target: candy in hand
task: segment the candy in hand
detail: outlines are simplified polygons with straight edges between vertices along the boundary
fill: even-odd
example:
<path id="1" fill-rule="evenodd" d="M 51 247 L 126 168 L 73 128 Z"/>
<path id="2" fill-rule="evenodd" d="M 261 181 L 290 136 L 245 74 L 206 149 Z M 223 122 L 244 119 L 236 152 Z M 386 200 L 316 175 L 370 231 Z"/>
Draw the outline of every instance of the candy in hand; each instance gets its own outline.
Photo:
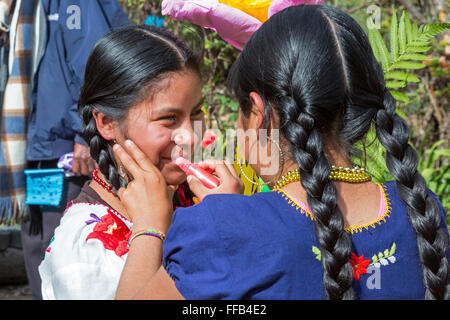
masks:
<path id="1" fill-rule="evenodd" d="M 210 189 L 217 188 L 220 184 L 220 180 L 214 175 L 196 164 L 192 163 L 186 159 L 179 156 L 174 162 L 188 175 L 193 175 L 199 179 L 205 187 Z"/>

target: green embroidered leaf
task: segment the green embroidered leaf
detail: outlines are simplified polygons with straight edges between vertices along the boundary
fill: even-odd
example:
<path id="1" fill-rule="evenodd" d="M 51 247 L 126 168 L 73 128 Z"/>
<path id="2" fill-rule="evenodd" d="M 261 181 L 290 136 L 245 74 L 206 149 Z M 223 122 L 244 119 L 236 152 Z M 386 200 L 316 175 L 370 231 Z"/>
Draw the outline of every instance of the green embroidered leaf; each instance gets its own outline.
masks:
<path id="1" fill-rule="evenodd" d="M 389 253 L 391 257 L 392 256 L 395 254 L 396 248 L 396 243 L 394 242 L 391 248 Z"/>
<path id="2" fill-rule="evenodd" d="M 378 255 L 379 260 L 383 259 L 384 257 L 383 253 L 381 252 L 379 252 Z"/>
<path id="3" fill-rule="evenodd" d="M 389 256 L 389 249 L 386 249 L 384 252 L 384 258 L 390 257 Z"/>
<path id="4" fill-rule="evenodd" d="M 321 261 L 321 252 L 319 248 L 315 246 L 313 246 L 312 249 L 313 253 L 316 255 L 316 259 L 319 261 Z"/>
<path id="5" fill-rule="evenodd" d="M 374 255 L 372 258 L 372 263 L 374 263 L 378 262 L 378 258 L 377 255 Z"/>

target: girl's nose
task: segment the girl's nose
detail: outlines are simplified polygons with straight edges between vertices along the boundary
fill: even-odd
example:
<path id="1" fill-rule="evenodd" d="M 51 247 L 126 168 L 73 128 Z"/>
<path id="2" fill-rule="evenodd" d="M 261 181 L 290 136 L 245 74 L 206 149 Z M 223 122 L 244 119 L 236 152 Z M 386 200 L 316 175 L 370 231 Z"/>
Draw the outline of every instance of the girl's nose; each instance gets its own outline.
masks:
<path id="1" fill-rule="evenodd" d="M 174 132 L 172 141 L 173 140 L 177 145 L 183 145 L 192 147 L 194 144 L 194 133 L 191 127 L 191 129 L 182 128 L 184 129 L 178 129 Z"/>

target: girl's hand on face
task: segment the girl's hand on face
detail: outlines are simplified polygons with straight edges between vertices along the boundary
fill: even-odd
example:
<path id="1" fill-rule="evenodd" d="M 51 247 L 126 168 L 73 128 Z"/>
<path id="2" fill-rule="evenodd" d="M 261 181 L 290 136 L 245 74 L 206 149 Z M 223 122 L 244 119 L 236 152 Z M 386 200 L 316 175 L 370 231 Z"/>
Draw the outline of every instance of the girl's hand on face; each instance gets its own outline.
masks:
<path id="1" fill-rule="evenodd" d="M 173 210 L 172 201 L 176 186 L 167 186 L 166 182 L 160 171 L 156 167 L 142 151 L 132 141 L 127 140 L 124 147 L 117 144 L 113 147 L 115 154 L 125 168 L 132 176 L 133 180 L 129 182 L 126 188 L 120 188 L 118 192 L 120 199 L 132 221 L 135 228 L 156 228 L 166 233 L 171 221 Z"/>
<path id="2" fill-rule="evenodd" d="M 215 172 L 218 177 L 221 181 L 219 187 L 212 189 L 205 187 L 196 177 L 191 175 L 187 177 L 187 181 L 192 192 L 201 200 L 206 196 L 212 194 L 242 194 L 244 191 L 244 185 L 235 170 L 233 164 L 218 160 L 205 160 L 198 164 L 201 168 L 205 169 L 211 172 Z"/>

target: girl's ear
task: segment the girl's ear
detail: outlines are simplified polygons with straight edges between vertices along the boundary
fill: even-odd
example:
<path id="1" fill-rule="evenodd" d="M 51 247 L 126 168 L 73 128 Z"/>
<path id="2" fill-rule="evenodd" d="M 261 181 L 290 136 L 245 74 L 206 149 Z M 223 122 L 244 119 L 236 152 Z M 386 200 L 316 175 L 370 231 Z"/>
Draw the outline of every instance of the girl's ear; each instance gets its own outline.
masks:
<path id="1" fill-rule="evenodd" d="M 100 134 L 105 140 L 110 141 L 115 139 L 115 130 L 117 123 L 113 120 L 106 116 L 102 113 L 96 109 L 94 109 L 93 114 L 93 116 L 96 122 L 97 129 Z"/>
<path id="2" fill-rule="evenodd" d="M 264 103 L 261 97 L 258 93 L 252 91 L 249 95 L 250 99 L 252 103 L 252 109 L 250 118 L 255 118 L 250 121 L 255 121 L 255 126 L 257 130 L 260 128 L 264 120 L 265 112 L 265 108 Z"/>

